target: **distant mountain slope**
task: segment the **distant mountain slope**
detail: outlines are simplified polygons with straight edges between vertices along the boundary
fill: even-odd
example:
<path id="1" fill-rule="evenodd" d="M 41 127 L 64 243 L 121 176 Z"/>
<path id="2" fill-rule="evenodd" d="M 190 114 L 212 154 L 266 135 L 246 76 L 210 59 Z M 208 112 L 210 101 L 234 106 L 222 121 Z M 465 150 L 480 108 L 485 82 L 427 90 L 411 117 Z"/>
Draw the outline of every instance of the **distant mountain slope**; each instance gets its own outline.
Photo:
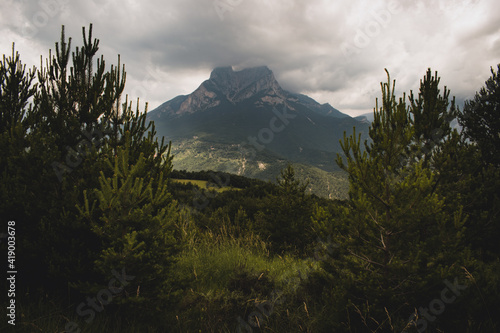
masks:
<path id="1" fill-rule="evenodd" d="M 173 142 L 175 157 L 174 162 L 175 168 L 185 168 L 190 171 L 208 169 L 231 172 L 251 177 L 273 180 L 279 174 L 279 170 L 289 162 L 299 164 L 303 170 L 311 169 L 304 173 L 319 175 L 325 179 L 329 173 L 336 172 L 334 178 L 338 180 L 338 169 L 334 161 L 340 149 L 339 140 L 343 138 L 344 131 L 351 135 L 353 127 L 365 137 L 368 132 L 368 123 L 352 118 L 329 105 L 318 103 L 306 95 L 292 93 L 282 89 L 269 68 L 265 67 L 250 68 L 235 72 L 231 67 L 221 67 L 213 70 L 209 79 L 205 81 L 190 95 L 179 96 L 163 104 L 148 114 L 148 119 L 155 121 L 158 134 Z M 322 184 L 318 179 L 315 192 L 322 186 L 330 193 L 336 192 L 327 181 Z M 316 171 L 310 168 L 321 169 Z"/>
<path id="2" fill-rule="evenodd" d="M 172 152 L 175 156 L 174 161 L 174 169 L 191 171 L 212 170 L 221 171 L 233 174 L 242 175 L 248 177 L 274 181 L 282 169 L 286 167 L 289 161 L 274 154 L 268 151 L 258 154 L 258 158 L 254 159 L 243 159 L 237 145 L 229 145 L 206 141 L 198 138 L 173 141 L 172 146 Z M 347 198 L 348 184 L 346 174 L 342 171 L 334 171 L 328 172 L 308 164 L 300 163 L 293 163 L 297 175 L 303 181 L 309 180 L 310 184 L 308 188 L 311 192 L 323 197 L 336 198 Z"/>
<path id="3" fill-rule="evenodd" d="M 374 116 L 373 112 L 369 112 L 355 117 L 355 119 L 359 120 L 360 121 L 369 123 L 373 122 L 374 118 Z"/>

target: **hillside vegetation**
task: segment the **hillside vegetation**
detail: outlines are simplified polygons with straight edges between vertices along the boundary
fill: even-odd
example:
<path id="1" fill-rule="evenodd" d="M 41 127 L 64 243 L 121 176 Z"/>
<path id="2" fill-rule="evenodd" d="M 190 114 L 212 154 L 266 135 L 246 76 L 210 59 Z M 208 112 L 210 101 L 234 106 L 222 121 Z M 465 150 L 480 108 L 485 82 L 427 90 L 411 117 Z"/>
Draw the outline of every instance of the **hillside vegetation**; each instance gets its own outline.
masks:
<path id="1" fill-rule="evenodd" d="M 184 170 L 193 172 L 205 170 L 215 170 L 232 174 L 274 182 L 282 169 L 286 167 L 290 162 L 283 158 L 266 151 L 260 153 L 253 159 L 245 159 L 239 151 L 237 145 L 229 146 L 225 144 L 220 144 L 202 141 L 194 138 L 189 140 L 181 140 L 172 142 L 172 147 L 171 151 L 174 156 L 173 165 L 176 170 Z M 319 168 L 307 164 L 297 163 L 293 163 L 296 173 L 297 179 L 303 182 L 308 182 L 309 185 L 307 191 L 322 197 L 333 199 L 346 199 L 348 194 L 348 184 L 347 173 L 341 170 L 328 172 Z M 184 148 L 189 146 L 189 150 Z"/>

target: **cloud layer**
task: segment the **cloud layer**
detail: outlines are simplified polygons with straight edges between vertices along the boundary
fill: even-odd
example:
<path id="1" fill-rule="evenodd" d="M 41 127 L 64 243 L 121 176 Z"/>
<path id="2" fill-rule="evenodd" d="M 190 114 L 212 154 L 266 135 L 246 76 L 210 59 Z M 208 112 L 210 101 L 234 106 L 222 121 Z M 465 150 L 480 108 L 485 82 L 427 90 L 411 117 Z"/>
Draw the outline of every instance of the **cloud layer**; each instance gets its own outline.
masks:
<path id="1" fill-rule="evenodd" d="M 153 108 L 177 95 L 190 93 L 204 80 L 215 66 L 232 66 L 236 69 L 262 65 L 268 65 L 285 89 L 305 93 L 323 103 L 328 102 L 345 113 L 355 115 L 372 111 L 376 99 L 380 94 L 380 81 L 386 80 L 384 68 L 389 70 L 400 92 L 418 89 L 419 81 L 429 66 L 440 73 L 442 85 L 448 86 L 459 102 L 472 97 L 490 75 L 490 67 L 500 63 L 500 3 L 495 0 L 401 0 L 338 0 L 276 0 L 271 2 L 262 0 L 133 0 L 92 0 L 82 1 L 60 0 L 0 0 L 2 7 L 0 14 L 0 53 L 10 54 L 13 41 L 24 62 L 30 65 L 39 65 L 41 54 L 45 57 L 59 38 L 61 25 L 66 25 L 66 35 L 73 37 L 73 47 L 81 44 L 81 27 L 94 23 L 94 37 L 100 39 L 100 50 L 109 64 L 116 63 L 119 53 L 127 71 L 127 91 L 134 99 L 139 97 Z"/>

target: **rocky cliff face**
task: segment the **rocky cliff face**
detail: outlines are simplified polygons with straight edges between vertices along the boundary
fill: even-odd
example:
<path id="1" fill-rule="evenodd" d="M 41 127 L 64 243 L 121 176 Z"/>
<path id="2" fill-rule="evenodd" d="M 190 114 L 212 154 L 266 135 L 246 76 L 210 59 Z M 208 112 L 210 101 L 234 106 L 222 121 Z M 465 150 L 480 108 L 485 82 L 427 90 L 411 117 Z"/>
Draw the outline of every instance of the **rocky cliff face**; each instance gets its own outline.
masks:
<path id="1" fill-rule="evenodd" d="M 216 68 L 211 74 L 210 78 L 207 83 L 212 85 L 221 92 L 231 103 L 237 103 L 260 93 L 280 96 L 284 99 L 285 95 L 282 89 L 276 80 L 271 70 L 264 66 L 254 68 L 246 69 L 236 72 L 230 67 L 224 67 Z"/>
<path id="2" fill-rule="evenodd" d="M 260 99 L 255 106 L 266 104 L 275 105 L 285 104 L 288 100 L 295 102 L 299 100 L 302 95 L 292 94 L 282 89 L 274 76 L 273 72 L 265 66 L 235 71 L 230 67 L 219 67 L 214 69 L 211 74 L 209 79 L 205 81 L 191 94 L 187 96 L 179 96 L 163 104 L 154 111 L 159 115 L 176 118 L 177 117 L 203 111 L 220 105 L 224 103 L 231 105 L 235 105 L 250 98 L 258 96 Z M 312 99 L 308 99 L 308 106 L 319 110 L 322 106 Z M 335 110 L 330 106 L 328 107 Z"/>
<path id="3" fill-rule="evenodd" d="M 198 111 L 202 111 L 208 108 L 218 106 L 221 102 L 219 96 L 214 92 L 206 88 L 206 86 L 202 84 L 197 90 L 187 97 L 183 103 L 180 106 L 176 113 L 180 115 L 186 113 L 192 113 Z"/>

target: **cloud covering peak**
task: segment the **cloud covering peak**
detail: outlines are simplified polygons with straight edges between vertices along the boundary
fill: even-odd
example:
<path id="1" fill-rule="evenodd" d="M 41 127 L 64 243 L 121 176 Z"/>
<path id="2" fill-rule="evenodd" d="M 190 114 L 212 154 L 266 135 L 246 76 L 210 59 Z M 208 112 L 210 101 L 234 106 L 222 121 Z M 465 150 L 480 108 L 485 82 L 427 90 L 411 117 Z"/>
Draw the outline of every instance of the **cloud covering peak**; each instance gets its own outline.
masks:
<path id="1" fill-rule="evenodd" d="M 427 0 L 407 1 L 371 0 L 338 1 L 316 0 L 278 0 L 270 2 L 262 0 L 171 0 L 167 1 L 99 0 L 82 1 L 58 0 L 1 0 L 3 4 L 0 16 L 0 44 L 2 53 L 9 54 L 14 41 L 23 61 L 29 65 L 38 65 L 41 53 L 45 58 L 59 37 L 61 25 L 66 25 L 66 35 L 73 37 L 72 46 L 81 45 L 81 28 L 93 23 L 94 36 L 100 39 L 100 49 L 108 63 L 115 63 L 119 53 L 127 71 L 127 92 L 134 98 L 139 97 L 153 108 L 178 95 L 192 93 L 215 67 L 230 66 L 236 71 L 247 67 L 268 66 L 285 89 L 309 95 L 322 103 L 329 103 L 343 112 L 353 115 L 369 112 L 373 109 L 375 98 L 380 95 L 379 82 L 385 80 L 385 67 L 397 81 L 398 92 L 416 90 L 427 68 L 439 71 L 442 86 L 447 85 L 459 102 L 472 97 L 490 75 L 489 68 L 500 62 L 500 3 L 495 0 Z"/>

